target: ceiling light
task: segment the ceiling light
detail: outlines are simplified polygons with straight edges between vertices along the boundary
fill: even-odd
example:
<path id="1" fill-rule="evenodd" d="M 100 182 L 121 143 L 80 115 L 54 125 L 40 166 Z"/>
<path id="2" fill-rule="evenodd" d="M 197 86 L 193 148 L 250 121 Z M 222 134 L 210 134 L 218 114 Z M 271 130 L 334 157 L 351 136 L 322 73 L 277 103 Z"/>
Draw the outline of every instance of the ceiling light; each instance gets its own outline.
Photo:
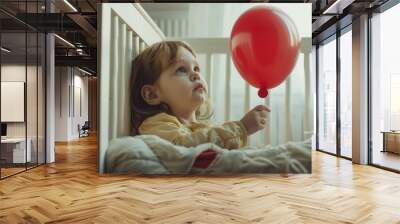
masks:
<path id="1" fill-rule="evenodd" d="M 77 48 L 76 51 L 78 55 L 86 55 L 88 54 L 84 53 L 83 49 L 79 48 Z"/>
<path id="2" fill-rule="evenodd" d="M 66 44 L 73 48 L 75 48 L 75 45 L 74 45 L 65 39 L 60 36 L 56 34 L 53 35 L 58 38 L 58 39 L 62 41 Z"/>
<path id="3" fill-rule="evenodd" d="M 84 73 L 90 76 L 94 75 L 93 74 L 88 72 L 88 71 L 82 69 L 78 67 L 77 66 L 78 70 L 79 70 Z"/>
<path id="4" fill-rule="evenodd" d="M 1 47 L 1 51 L 3 51 L 7 53 L 10 53 L 12 51 L 4 47 Z"/>
<path id="5" fill-rule="evenodd" d="M 325 10 L 324 11 L 322 14 L 324 14 L 331 13 L 331 12 L 337 5 L 339 1 L 340 3 L 340 0 L 337 0 L 332 4 Z"/>
<path id="6" fill-rule="evenodd" d="M 353 2 L 355 0 L 337 0 L 327 8 L 322 14 L 341 14 L 344 8 L 345 8 Z"/>
<path id="7" fill-rule="evenodd" d="M 68 5 L 74 12 L 78 12 L 78 10 L 69 2 L 67 1 L 69 0 L 64 0 L 64 3 Z"/>

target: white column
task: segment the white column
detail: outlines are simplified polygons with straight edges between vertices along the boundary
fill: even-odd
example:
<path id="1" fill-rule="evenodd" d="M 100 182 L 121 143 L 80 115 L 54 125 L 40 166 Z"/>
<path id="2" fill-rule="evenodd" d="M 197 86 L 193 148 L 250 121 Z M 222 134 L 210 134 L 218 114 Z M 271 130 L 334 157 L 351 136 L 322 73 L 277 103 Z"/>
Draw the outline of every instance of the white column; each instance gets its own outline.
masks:
<path id="1" fill-rule="evenodd" d="M 47 87 L 46 94 L 46 163 L 50 163 L 55 162 L 55 147 L 54 143 L 55 129 L 55 55 L 54 50 L 55 46 L 54 41 L 54 34 L 47 34 L 46 39 L 46 46 L 47 50 L 46 55 L 46 59 L 47 63 L 46 68 L 46 89 Z"/>
<path id="2" fill-rule="evenodd" d="M 367 60 L 368 49 L 367 36 L 368 20 L 367 15 L 363 15 L 353 20 L 352 31 L 352 71 L 353 75 L 352 84 L 352 93 L 353 97 L 352 104 L 352 159 L 354 163 L 363 164 L 367 164 L 368 148 L 368 134 L 367 125 L 368 119 L 367 115 L 368 107 L 367 92 L 368 94 L 367 79 L 367 71 L 368 67 Z"/>

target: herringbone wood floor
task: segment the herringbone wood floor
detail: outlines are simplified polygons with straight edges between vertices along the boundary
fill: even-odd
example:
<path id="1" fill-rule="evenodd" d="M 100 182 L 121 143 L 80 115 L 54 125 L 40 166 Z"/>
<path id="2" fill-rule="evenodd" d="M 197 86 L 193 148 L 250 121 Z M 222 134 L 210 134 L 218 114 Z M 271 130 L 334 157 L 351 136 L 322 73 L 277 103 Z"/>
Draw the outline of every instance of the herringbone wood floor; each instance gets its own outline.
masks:
<path id="1" fill-rule="evenodd" d="M 40 167 L 4 180 L 0 182 L 0 223 L 178 223 L 374 223 L 400 223 L 400 175 L 368 166 L 351 165 L 351 162 L 318 152 L 313 153 L 313 173 L 309 175 L 292 175 L 288 177 L 277 175 L 247 175 L 231 177 L 152 177 L 118 176 L 98 176 L 96 167 L 97 153 L 95 138 L 91 137 L 66 144 L 56 144 L 56 163 Z"/>

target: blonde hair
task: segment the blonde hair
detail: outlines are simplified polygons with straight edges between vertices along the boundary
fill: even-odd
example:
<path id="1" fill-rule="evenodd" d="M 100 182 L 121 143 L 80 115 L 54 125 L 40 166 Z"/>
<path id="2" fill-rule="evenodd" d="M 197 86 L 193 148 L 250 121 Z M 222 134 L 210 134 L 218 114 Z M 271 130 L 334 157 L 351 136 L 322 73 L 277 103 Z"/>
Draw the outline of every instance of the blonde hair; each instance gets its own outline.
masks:
<path id="1" fill-rule="evenodd" d="M 173 115 L 168 105 L 164 103 L 157 105 L 150 105 L 146 103 L 141 94 L 141 90 L 144 85 L 153 85 L 160 77 L 161 73 L 175 62 L 179 47 L 182 47 L 188 50 L 195 58 L 196 55 L 193 49 L 187 44 L 181 41 L 163 41 L 154 44 L 147 48 L 136 57 L 133 62 L 130 83 L 130 93 L 132 128 L 132 135 L 138 135 L 138 129 L 144 120 L 147 118 L 163 112 Z M 207 120 L 213 115 L 211 102 L 207 96 L 206 101 L 195 111 L 196 119 L 201 120 Z"/>

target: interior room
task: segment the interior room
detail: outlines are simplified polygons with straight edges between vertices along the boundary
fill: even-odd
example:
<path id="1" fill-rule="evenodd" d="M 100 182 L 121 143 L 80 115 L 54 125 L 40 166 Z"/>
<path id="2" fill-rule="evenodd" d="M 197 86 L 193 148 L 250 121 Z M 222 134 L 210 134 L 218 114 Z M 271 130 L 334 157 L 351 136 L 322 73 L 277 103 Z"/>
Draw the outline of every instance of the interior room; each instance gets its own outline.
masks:
<path id="1" fill-rule="evenodd" d="M 0 223 L 92 222 L 101 223 L 127 222 L 132 223 L 393 223 L 399 223 L 400 193 L 400 104 L 397 96 L 400 92 L 400 69 L 396 55 L 400 48 L 397 24 L 400 19 L 400 2 L 395 0 L 335 0 L 249 1 L 191 2 L 92 0 L 1 0 L 0 5 L 0 79 L 1 83 L 0 206 Z M 199 51 L 199 64 L 205 71 L 216 112 L 211 119 L 216 122 L 239 119 L 243 113 L 259 103 L 271 108 L 265 129 L 249 137 L 248 146 L 258 147 L 264 145 L 278 146 L 290 142 L 311 141 L 312 170 L 311 174 L 254 174 L 222 176 L 153 176 L 104 173 L 103 161 L 108 143 L 116 138 L 130 135 L 130 115 L 114 108 L 129 107 L 127 93 L 117 87 L 118 82 L 128 86 L 132 56 L 118 55 L 119 49 L 140 53 L 156 39 L 169 40 L 185 40 Z M 285 5 L 297 15 L 296 24 L 301 21 L 302 8 L 310 7 L 311 14 L 305 17 L 312 25 L 299 27 L 302 43 L 296 65 L 287 81 L 271 91 L 267 99 L 257 97 L 257 90 L 246 83 L 230 61 L 231 56 L 227 43 L 235 18 L 248 8 L 265 3 Z M 137 37 L 130 38 L 121 28 L 138 23 L 136 27 L 129 27 Z M 206 38 L 215 40 L 206 46 L 200 42 Z M 105 51 L 104 44 L 113 45 L 110 51 Z M 121 74 L 106 80 L 107 74 Z"/>
<path id="2" fill-rule="evenodd" d="M 8 29 L 2 25 L 1 40 L 1 130 L 1 178 L 6 177 L 38 166 L 45 163 L 45 102 L 45 76 L 44 72 L 45 60 L 45 35 L 32 27 L 28 27 L 15 21 L 12 24 L 13 29 Z M 11 20 L 8 14 L 1 14 L 2 21 Z"/>
<path id="3" fill-rule="evenodd" d="M 372 138 L 372 163 L 381 166 L 389 167 L 398 171 L 400 162 L 398 141 L 399 137 L 398 133 L 400 128 L 399 111 L 399 102 L 396 97 L 399 93 L 399 74 L 400 68 L 393 58 L 399 49 L 397 44 L 390 44 L 400 35 L 389 27 L 394 25 L 393 21 L 400 19 L 398 14 L 399 6 L 397 5 L 384 13 L 374 16 L 371 21 L 371 29 L 376 30 L 372 36 L 371 50 L 375 52 L 371 57 L 372 62 L 371 75 L 372 82 L 371 87 L 372 91 L 371 102 L 372 111 L 371 114 L 372 128 L 371 132 Z"/>

